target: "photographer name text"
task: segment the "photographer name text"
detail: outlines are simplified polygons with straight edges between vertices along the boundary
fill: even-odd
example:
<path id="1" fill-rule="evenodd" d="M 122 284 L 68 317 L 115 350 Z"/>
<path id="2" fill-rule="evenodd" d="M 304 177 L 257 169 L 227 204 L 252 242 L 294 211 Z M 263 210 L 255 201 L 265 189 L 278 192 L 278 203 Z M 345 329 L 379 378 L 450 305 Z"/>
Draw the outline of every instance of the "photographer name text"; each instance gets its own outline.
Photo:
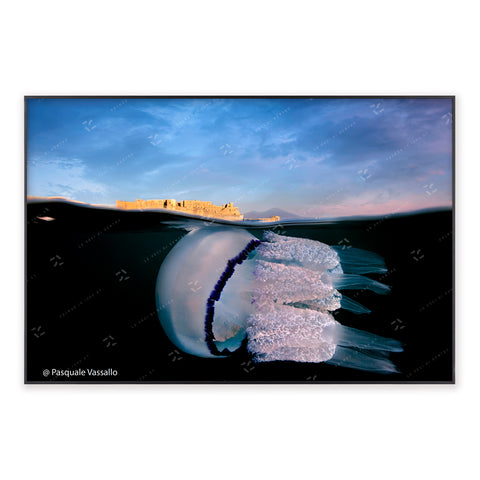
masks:
<path id="1" fill-rule="evenodd" d="M 46 378 L 47 376 L 56 377 L 105 377 L 109 376 L 114 377 L 118 375 L 118 371 L 114 369 L 110 368 L 106 369 L 92 369 L 89 368 L 85 369 L 76 369 L 72 370 L 64 369 L 50 369 L 52 370 L 44 369 L 43 374 Z"/>

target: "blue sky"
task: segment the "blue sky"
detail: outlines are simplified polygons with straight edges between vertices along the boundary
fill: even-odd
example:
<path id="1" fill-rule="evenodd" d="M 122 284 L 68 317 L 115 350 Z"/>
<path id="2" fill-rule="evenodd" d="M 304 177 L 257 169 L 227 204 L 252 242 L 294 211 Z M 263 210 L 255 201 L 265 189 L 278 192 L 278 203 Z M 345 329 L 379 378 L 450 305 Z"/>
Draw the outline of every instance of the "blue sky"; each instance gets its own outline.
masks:
<path id="1" fill-rule="evenodd" d="M 29 99 L 27 123 L 27 194 L 33 196 L 62 196 L 89 203 L 114 204 L 116 199 L 126 200 L 160 198 L 211 200 L 216 204 L 232 202 L 243 212 L 277 207 L 305 217 L 322 217 L 385 214 L 431 207 L 452 206 L 452 101 L 448 99 L 116 99 Z"/>

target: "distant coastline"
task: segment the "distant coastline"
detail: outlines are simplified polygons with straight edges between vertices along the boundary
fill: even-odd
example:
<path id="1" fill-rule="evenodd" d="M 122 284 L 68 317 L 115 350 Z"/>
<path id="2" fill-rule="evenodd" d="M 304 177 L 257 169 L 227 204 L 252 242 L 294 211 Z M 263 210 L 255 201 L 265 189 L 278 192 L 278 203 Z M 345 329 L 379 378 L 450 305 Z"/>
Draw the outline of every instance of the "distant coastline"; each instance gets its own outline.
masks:
<path id="1" fill-rule="evenodd" d="M 211 218 L 235 221 L 244 221 L 242 220 L 261 222 L 274 222 L 280 220 L 280 216 L 274 215 L 267 218 L 244 218 L 244 215 L 240 213 L 238 207 L 234 207 L 232 202 L 221 205 L 215 205 L 210 201 L 188 200 L 177 201 L 174 199 L 153 199 L 147 200 L 137 199 L 134 201 L 128 201 L 116 200 L 116 207 L 121 209 L 132 210 L 163 209 Z"/>
<path id="2" fill-rule="evenodd" d="M 277 208 L 264 211 L 250 211 L 243 215 L 243 220 L 230 220 L 223 217 L 206 217 L 198 214 L 188 213 L 182 211 L 163 208 L 144 208 L 127 210 L 123 208 L 119 208 L 113 205 L 88 203 L 61 196 L 27 196 L 27 204 L 56 202 L 69 204 L 87 208 L 119 211 L 132 212 L 154 212 L 165 213 L 200 219 L 210 218 L 222 222 L 230 223 L 249 224 L 253 226 L 257 223 L 277 223 L 281 220 L 281 224 L 299 224 L 324 222 L 351 221 L 394 218 L 446 211 L 452 211 L 452 205 L 441 205 L 433 207 L 415 210 L 397 211 L 374 215 L 360 215 L 313 217 L 302 217 Z M 276 212 L 276 216 L 267 217 L 267 215 L 271 215 Z M 255 217 L 258 213 L 259 217 Z"/>
<path id="3" fill-rule="evenodd" d="M 94 204 L 73 200 L 66 197 L 57 196 L 47 197 L 27 196 L 27 202 L 58 201 L 98 208 L 116 209 L 130 211 L 166 211 L 175 213 L 191 215 L 197 217 L 207 218 L 239 222 L 276 222 L 280 220 L 280 216 L 274 215 L 267 217 L 247 218 L 239 211 L 238 207 L 234 207 L 232 202 L 218 206 L 209 201 L 187 200 L 177 201 L 173 199 L 154 199 L 148 200 L 138 199 L 131 201 L 116 200 L 116 206 L 106 205 Z"/>
<path id="4" fill-rule="evenodd" d="M 238 208 L 233 206 L 233 203 L 228 203 L 221 205 L 215 205 L 210 201 L 188 200 L 177 201 L 174 199 L 151 199 L 147 200 L 137 199 L 133 201 L 116 200 L 116 207 L 121 209 L 130 210 L 164 209 L 211 218 L 217 218 L 234 221 L 241 221 L 244 217 L 240 212 Z"/>

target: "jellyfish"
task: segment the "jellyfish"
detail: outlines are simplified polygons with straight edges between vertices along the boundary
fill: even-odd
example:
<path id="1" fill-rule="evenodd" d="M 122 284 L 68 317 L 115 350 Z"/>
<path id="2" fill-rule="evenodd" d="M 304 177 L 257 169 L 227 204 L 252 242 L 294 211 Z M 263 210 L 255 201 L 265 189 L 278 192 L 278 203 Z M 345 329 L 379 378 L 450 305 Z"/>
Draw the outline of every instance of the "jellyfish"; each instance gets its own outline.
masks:
<path id="1" fill-rule="evenodd" d="M 367 289 L 379 294 L 389 293 L 389 287 L 364 275 L 368 273 L 383 273 L 387 271 L 383 259 L 375 253 L 353 248 L 332 247 L 315 240 L 280 235 L 270 230 L 265 231 L 261 240 L 243 229 L 235 227 L 204 227 L 193 229 L 176 244 L 162 263 L 157 277 L 156 290 L 157 311 L 164 331 L 173 344 L 186 353 L 204 358 L 225 358 L 245 346 L 255 362 L 286 361 L 324 363 L 345 367 L 381 373 L 392 373 L 397 371 L 389 356 L 390 352 L 402 352 L 402 344 L 398 341 L 340 324 L 331 314 L 341 307 L 356 314 L 370 313 L 367 308 L 339 292 L 343 290 Z"/>

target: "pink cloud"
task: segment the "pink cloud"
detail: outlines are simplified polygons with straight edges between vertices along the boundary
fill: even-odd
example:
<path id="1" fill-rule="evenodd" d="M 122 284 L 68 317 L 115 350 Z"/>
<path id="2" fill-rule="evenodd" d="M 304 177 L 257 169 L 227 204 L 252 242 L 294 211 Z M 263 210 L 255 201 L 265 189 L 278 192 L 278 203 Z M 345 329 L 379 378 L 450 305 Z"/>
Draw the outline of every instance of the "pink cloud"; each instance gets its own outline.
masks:
<path id="1" fill-rule="evenodd" d="M 321 218 L 355 216 L 372 216 L 387 215 L 418 210 L 435 207 L 446 207 L 451 206 L 451 201 L 445 198 L 436 198 L 435 194 L 428 195 L 425 191 L 425 195 L 409 199 L 392 199 L 379 204 L 364 202 L 353 201 L 335 205 L 315 208 L 311 208 L 306 216 Z M 304 215 L 308 212 L 298 212 Z"/>

